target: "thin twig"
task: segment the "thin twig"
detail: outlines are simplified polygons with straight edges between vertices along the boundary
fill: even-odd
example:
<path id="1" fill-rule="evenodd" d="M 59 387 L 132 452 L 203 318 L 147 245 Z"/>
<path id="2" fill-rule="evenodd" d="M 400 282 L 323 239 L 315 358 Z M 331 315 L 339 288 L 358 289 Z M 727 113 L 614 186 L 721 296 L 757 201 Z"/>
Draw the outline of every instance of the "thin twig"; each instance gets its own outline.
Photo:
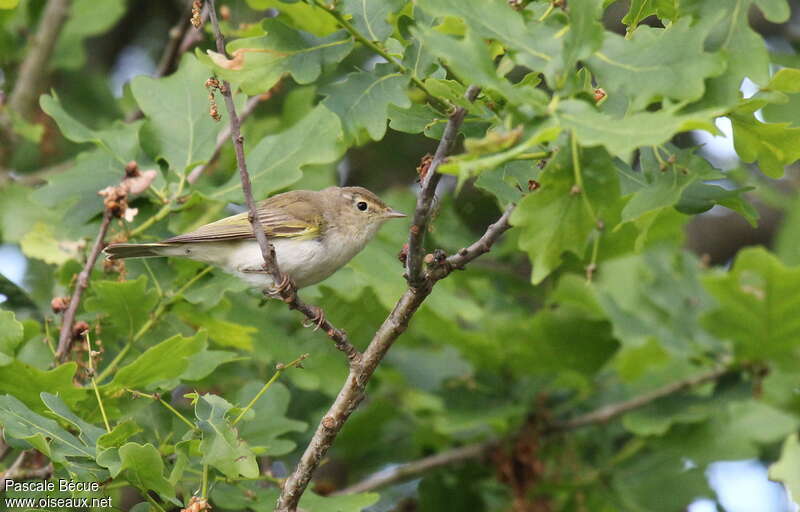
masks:
<path id="1" fill-rule="evenodd" d="M 68 352 L 73 338 L 73 325 L 82 295 L 89 283 L 90 274 L 104 245 L 106 236 L 113 214 L 108 208 L 105 207 L 99 231 L 86 262 L 77 279 L 75 290 L 70 299 L 68 307 L 64 314 L 55 358 L 58 361 L 62 361 Z"/>
<path id="2" fill-rule="evenodd" d="M 293 472 L 285 481 L 276 506 L 276 512 L 296 512 L 299 501 L 314 473 L 344 424 L 363 399 L 367 384 L 379 364 L 396 339 L 406 330 L 413 315 L 431 292 L 437 279 L 422 277 L 417 283 L 411 284 L 372 338 L 359 364 L 351 364 L 349 375 L 330 408 L 322 419 Z M 436 166 L 432 164 L 423 183 L 423 188 L 417 200 L 415 224 L 427 227 L 431 216 L 432 191 L 430 195 L 425 192 L 434 190 L 438 178 L 432 178 L 438 166 L 452 148 L 465 113 L 464 109 L 459 109 L 451 116 L 433 161 L 439 160 Z M 471 102 L 477 96 L 479 88 L 469 87 L 467 97 Z M 497 240 L 497 236 L 491 236 L 485 241 L 490 245 Z M 415 250 L 420 250 L 421 237 L 415 239 Z"/>
<path id="3" fill-rule="evenodd" d="M 6 487 L 7 480 L 12 480 L 17 477 L 20 468 L 24 461 L 27 451 L 22 451 L 14 461 L 10 467 L 4 472 L 0 478 L 0 491 L 4 491 Z"/>
<path id="4" fill-rule="evenodd" d="M 367 492 L 417 477 L 432 470 L 471 459 L 483 457 L 503 442 L 499 440 L 490 440 L 449 450 L 374 473 L 357 483 L 337 491 L 333 494 L 340 495 Z M 606 423 L 624 414 L 643 407 L 657 400 L 698 386 L 707 382 L 714 381 L 731 372 L 729 368 L 722 367 L 707 372 L 671 383 L 628 400 L 604 406 L 583 415 L 551 425 L 546 432 L 552 434 Z"/>
<path id="5" fill-rule="evenodd" d="M 93 361 L 93 352 L 91 347 L 90 336 L 88 330 L 84 334 L 86 339 L 88 356 L 88 367 L 92 386 L 94 390 L 106 431 L 110 434 L 111 429 L 101 396 L 98 389 Z"/>
<path id="6" fill-rule="evenodd" d="M 433 280 L 438 280 L 445 277 L 454 270 L 459 269 L 463 269 L 465 265 L 469 263 L 483 254 L 489 252 L 492 246 L 504 232 L 511 228 L 509 220 L 515 206 L 511 205 L 504 212 L 498 220 L 492 224 L 490 224 L 484 234 L 476 241 L 467 247 L 461 249 L 455 254 L 448 257 L 443 264 L 435 266 L 429 271 L 427 277 Z"/>
<path id="7" fill-rule="evenodd" d="M 451 152 L 457 138 L 460 127 L 466 114 L 466 108 L 459 107 L 451 115 L 437 149 L 425 175 L 421 179 L 419 195 L 409 236 L 407 262 L 407 277 L 409 284 L 413 287 L 420 287 L 424 282 L 424 277 L 422 271 L 423 245 L 424 237 L 430 223 L 436 188 L 441 176 L 437 171 L 439 166 L 443 163 L 447 155 Z M 480 87 L 470 86 L 467 90 L 465 96 L 468 101 L 472 102 L 479 95 Z"/>
<path id="8" fill-rule="evenodd" d="M 189 184 L 194 184 L 200 177 L 218 158 L 222 148 L 231 136 L 231 128 L 230 124 L 222 129 L 218 135 L 214 151 L 212 155 L 207 162 L 194 168 L 188 176 L 187 180 Z M 241 123 L 248 118 L 264 98 L 264 95 L 257 95 L 248 99 L 245 106 L 240 115 L 239 119 Z"/>
<path id="9" fill-rule="evenodd" d="M 555 423 L 551 428 L 556 431 L 568 431 L 589 425 L 605 423 L 628 412 L 642 407 L 662 398 L 705 383 L 716 380 L 732 371 L 729 367 L 720 367 L 713 370 L 668 384 L 651 391 L 627 400 L 605 406 L 585 414 L 563 421 Z"/>
<path id="10" fill-rule="evenodd" d="M 181 50 L 181 45 L 191 25 L 190 18 L 193 0 L 185 0 L 186 5 L 182 11 L 179 21 L 169 30 L 169 39 L 161 55 L 155 74 L 156 77 L 162 77 L 167 75 L 174 68 L 179 56 L 183 53 Z"/>
<path id="11" fill-rule="evenodd" d="M 182 414 L 170 404 L 161 398 L 160 394 L 154 393 L 150 394 L 130 389 L 126 389 L 126 391 L 136 397 L 147 398 L 156 401 L 160 403 L 177 417 L 193 431 L 199 431 L 199 427 L 190 421 Z"/>
<path id="12" fill-rule="evenodd" d="M 302 367 L 302 362 L 311 355 L 307 353 L 302 355 L 294 360 L 287 364 L 279 363 L 276 367 L 276 371 L 273 375 L 264 385 L 259 391 L 251 400 L 246 407 L 242 409 L 238 416 L 232 421 L 231 425 L 235 426 L 255 404 L 259 399 L 274 383 L 286 369 L 296 367 Z"/>
<path id="13" fill-rule="evenodd" d="M 186 5 L 182 12 L 178 21 L 169 31 L 169 39 L 159 60 L 154 76 L 158 78 L 165 76 L 174 69 L 180 56 L 190 48 L 192 44 L 185 44 L 187 38 L 191 35 L 197 38 L 196 31 L 189 30 L 191 25 L 190 20 L 193 0 L 186 0 Z M 143 112 L 138 108 L 126 115 L 125 122 L 131 122 L 143 118 Z M 200 39 L 194 39 L 195 42 Z"/>
<path id="14" fill-rule="evenodd" d="M 488 441 L 463 446 L 442 452 L 434 455 L 379 471 L 357 483 L 332 493 L 332 495 L 343 495 L 367 492 L 393 484 L 407 480 L 441 467 L 448 466 L 464 461 L 481 457 L 494 447 L 496 442 Z"/>
<path id="15" fill-rule="evenodd" d="M 333 340 L 336 348 L 345 353 L 352 367 L 357 364 L 361 357 L 360 353 L 349 341 L 344 331 L 338 329 L 326 319 L 321 309 L 302 302 L 289 279 L 280 270 L 277 264 L 274 248 L 268 238 L 259 218 L 252 192 L 252 187 L 243 149 L 244 139 L 240 132 L 241 121 L 237 114 L 232 96 L 231 87 L 227 81 L 223 81 L 222 93 L 230 121 L 230 134 L 234 146 L 243 192 L 255 238 L 259 245 L 264 262 L 262 269 L 272 277 L 276 292 L 290 308 L 298 310 Z M 216 40 L 217 52 L 226 56 L 225 43 L 219 27 L 214 0 L 208 0 L 208 10 Z"/>
<path id="16" fill-rule="evenodd" d="M 9 99 L 9 108 L 15 111 L 23 117 L 28 118 L 35 107 L 39 93 L 44 83 L 44 77 L 48 68 L 48 62 L 52 54 L 56 42 L 66 20 L 70 4 L 69 0 L 49 0 L 45 8 L 35 36 L 30 44 L 24 60 L 19 69 L 18 77 Z"/>

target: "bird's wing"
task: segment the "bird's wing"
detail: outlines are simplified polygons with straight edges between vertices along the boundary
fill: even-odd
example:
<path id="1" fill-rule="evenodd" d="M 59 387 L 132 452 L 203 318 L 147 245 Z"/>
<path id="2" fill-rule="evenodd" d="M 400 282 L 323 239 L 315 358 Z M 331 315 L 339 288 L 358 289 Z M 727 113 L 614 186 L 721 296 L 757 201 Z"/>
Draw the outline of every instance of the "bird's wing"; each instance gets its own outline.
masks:
<path id="1" fill-rule="evenodd" d="M 269 198 L 258 204 L 257 209 L 259 219 L 268 237 L 275 237 L 305 240 L 319 237 L 323 229 L 324 219 L 318 206 L 309 195 L 315 193 L 310 191 L 292 191 Z M 194 231 L 173 237 L 162 242 L 168 243 L 207 242 L 247 239 L 253 239 L 254 237 L 247 211 L 200 227 Z"/>

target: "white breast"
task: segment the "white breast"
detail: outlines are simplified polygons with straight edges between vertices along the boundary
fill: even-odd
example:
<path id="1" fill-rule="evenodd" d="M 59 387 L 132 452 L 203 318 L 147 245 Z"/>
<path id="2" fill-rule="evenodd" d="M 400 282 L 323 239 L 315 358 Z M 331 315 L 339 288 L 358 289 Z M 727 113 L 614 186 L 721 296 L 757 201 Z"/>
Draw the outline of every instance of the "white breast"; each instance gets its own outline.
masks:
<path id="1" fill-rule="evenodd" d="M 348 248 L 343 244 L 325 244 L 316 240 L 297 240 L 275 239 L 273 243 L 279 268 L 291 278 L 299 288 L 318 283 L 328 277 L 344 265 L 363 248 L 363 244 Z M 245 240 L 237 243 L 227 259 L 227 264 L 221 265 L 223 269 L 258 287 L 272 286 L 272 280 L 269 275 L 252 271 L 262 268 L 263 259 L 258 244 L 255 240 Z"/>
<path id="2" fill-rule="evenodd" d="M 356 230 L 346 233 L 328 233 L 324 242 L 317 240 L 294 240 L 278 238 L 272 240 L 280 270 L 288 275 L 299 288 L 318 283 L 328 277 L 352 259 L 376 233 L 380 226 L 372 225 L 363 230 Z M 273 287 L 273 281 L 269 274 L 262 272 L 263 259 L 258 243 L 254 240 L 242 240 L 223 242 L 208 242 L 193 244 L 179 244 L 161 249 L 161 253 L 166 256 L 179 256 L 213 264 L 257 287 Z"/>

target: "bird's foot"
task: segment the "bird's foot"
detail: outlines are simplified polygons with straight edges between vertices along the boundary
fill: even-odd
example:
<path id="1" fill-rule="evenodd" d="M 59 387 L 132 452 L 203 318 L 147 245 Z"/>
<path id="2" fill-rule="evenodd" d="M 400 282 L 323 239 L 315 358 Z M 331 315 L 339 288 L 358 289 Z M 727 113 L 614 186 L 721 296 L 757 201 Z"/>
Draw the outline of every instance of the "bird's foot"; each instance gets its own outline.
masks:
<path id="1" fill-rule="evenodd" d="M 291 279 L 287 274 L 283 274 L 281 281 L 277 284 L 265 289 L 265 293 L 272 298 L 278 298 L 284 300 L 284 302 L 293 302 L 295 297 L 294 290 L 295 292 L 295 286 Z M 290 293 L 286 293 L 287 289 Z"/>
<path id="2" fill-rule="evenodd" d="M 305 321 L 303 324 L 304 327 L 310 327 L 314 325 L 314 331 L 319 330 L 326 320 L 324 312 L 320 307 L 316 306 L 310 306 L 314 312 L 314 316 Z"/>

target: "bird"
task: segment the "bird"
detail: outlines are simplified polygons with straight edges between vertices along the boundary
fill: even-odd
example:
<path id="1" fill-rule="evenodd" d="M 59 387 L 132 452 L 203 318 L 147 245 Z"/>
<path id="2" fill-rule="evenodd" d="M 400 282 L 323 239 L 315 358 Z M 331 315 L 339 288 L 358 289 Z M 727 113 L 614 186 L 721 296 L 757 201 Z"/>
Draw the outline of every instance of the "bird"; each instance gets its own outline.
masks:
<path id="1" fill-rule="evenodd" d="M 364 248 L 386 221 L 407 216 L 386 205 L 377 195 L 362 187 L 329 187 L 322 190 L 295 190 L 275 195 L 257 203 L 257 214 L 268 238 L 274 246 L 277 264 L 282 273 L 299 289 L 321 282 L 346 264 Z M 133 258 L 174 257 L 186 258 L 214 265 L 254 286 L 268 289 L 282 286 L 286 283 L 274 283 L 272 275 L 264 270 L 262 253 L 253 233 L 247 211 L 201 226 L 193 231 L 153 243 L 112 243 L 103 250 L 108 260 Z"/>

